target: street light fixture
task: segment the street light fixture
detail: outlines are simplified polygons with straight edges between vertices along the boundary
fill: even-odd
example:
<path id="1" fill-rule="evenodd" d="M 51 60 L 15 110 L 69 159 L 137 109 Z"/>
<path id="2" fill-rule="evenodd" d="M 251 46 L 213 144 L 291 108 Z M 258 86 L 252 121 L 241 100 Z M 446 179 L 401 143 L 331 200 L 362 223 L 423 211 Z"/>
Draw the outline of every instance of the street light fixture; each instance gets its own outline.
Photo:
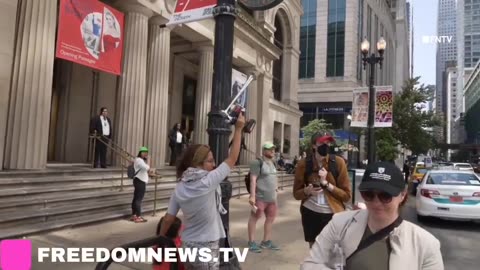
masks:
<path id="1" fill-rule="evenodd" d="M 361 46 L 361 51 L 363 56 L 362 60 L 365 71 L 367 64 L 370 65 L 369 90 L 369 96 L 368 129 L 368 163 L 371 164 L 375 162 L 375 141 L 374 130 L 375 108 L 375 96 L 374 81 L 375 65 L 378 63 L 381 69 L 384 58 L 383 57 L 387 44 L 384 38 L 381 36 L 377 43 L 377 49 L 379 56 L 373 53 L 369 56 L 370 48 L 370 43 L 366 38 L 362 41 Z"/>

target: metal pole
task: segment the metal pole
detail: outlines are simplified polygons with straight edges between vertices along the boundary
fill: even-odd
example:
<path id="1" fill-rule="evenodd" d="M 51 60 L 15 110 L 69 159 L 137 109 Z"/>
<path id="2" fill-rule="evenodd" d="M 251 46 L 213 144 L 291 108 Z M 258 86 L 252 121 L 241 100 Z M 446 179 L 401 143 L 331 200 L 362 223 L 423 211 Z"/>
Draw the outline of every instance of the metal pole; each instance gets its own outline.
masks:
<path id="1" fill-rule="evenodd" d="M 231 97 L 231 93 L 233 46 L 234 32 L 235 10 L 235 0 L 219 0 L 214 12 L 216 22 L 215 27 L 214 64 L 213 84 L 211 104 L 211 111 L 209 114 L 208 123 L 209 143 L 215 158 L 218 162 L 222 162 L 228 156 L 229 136 L 231 133 L 231 126 L 226 122 L 221 110 L 227 106 Z M 229 203 L 232 193 L 232 184 L 226 179 L 221 183 L 222 195 L 222 203 L 225 209 L 229 211 Z M 225 229 L 229 232 L 229 213 L 222 215 L 222 221 Z"/>
<path id="2" fill-rule="evenodd" d="M 94 131 L 93 138 L 93 155 L 92 164 L 92 168 L 95 168 L 96 150 L 96 139 L 97 135 L 95 134 L 98 132 Z"/>
<path id="3" fill-rule="evenodd" d="M 120 160 L 121 170 L 121 184 L 120 191 L 123 191 L 123 187 L 124 173 L 124 169 L 123 162 L 124 161 Z"/>
<path id="4" fill-rule="evenodd" d="M 374 80 L 375 66 L 376 60 L 375 54 L 372 54 L 368 62 L 370 65 L 369 93 L 369 101 L 368 124 L 368 164 L 371 164 L 375 162 L 375 136 L 374 132 L 375 132 L 374 128 L 375 110 L 375 103 L 376 99 L 375 97 Z"/>

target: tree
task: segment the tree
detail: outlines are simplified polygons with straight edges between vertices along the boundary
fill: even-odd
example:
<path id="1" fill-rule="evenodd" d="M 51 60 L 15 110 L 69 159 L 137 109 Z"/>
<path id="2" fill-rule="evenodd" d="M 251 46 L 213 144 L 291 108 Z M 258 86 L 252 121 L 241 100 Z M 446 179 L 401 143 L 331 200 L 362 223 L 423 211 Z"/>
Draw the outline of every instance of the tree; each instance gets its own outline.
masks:
<path id="1" fill-rule="evenodd" d="M 398 147 L 399 142 L 395 137 L 393 132 L 391 128 L 382 128 L 376 130 L 375 135 L 377 139 L 377 155 L 379 160 L 386 161 L 394 161 L 399 153 Z"/>
<path id="2" fill-rule="evenodd" d="M 303 137 L 300 141 L 301 152 L 306 151 L 312 147 L 311 144 L 311 138 L 316 134 L 322 134 L 327 133 L 333 136 L 334 136 L 333 130 L 331 128 L 331 124 L 327 123 L 324 119 L 315 119 L 311 121 L 306 125 L 306 126 L 301 129 L 303 133 Z"/>
<path id="3" fill-rule="evenodd" d="M 434 96 L 434 87 L 430 85 L 426 86 L 423 84 L 419 85 L 420 76 L 412 79 L 407 80 L 401 93 L 397 94 L 394 99 L 393 110 L 393 124 L 390 131 L 378 131 L 377 144 L 378 152 L 390 157 L 393 153 L 393 146 L 401 145 L 405 148 L 409 149 L 416 155 L 424 153 L 435 146 L 435 140 L 433 134 L 426 129 L 442 125 L 440 119 L 431 111 L 423 111 L 421 104 L 433 100 Z"/>

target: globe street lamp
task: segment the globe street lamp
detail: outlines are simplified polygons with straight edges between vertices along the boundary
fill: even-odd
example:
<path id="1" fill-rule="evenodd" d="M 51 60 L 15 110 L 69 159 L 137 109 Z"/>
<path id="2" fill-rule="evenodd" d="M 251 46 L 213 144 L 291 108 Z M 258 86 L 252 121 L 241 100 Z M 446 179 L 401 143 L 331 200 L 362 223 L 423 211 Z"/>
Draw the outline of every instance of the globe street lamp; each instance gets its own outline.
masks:
<path id="1" fill-rule="evenodd" d="M 382 36 L 377 43 L 377 49 L 379 56 L 377 56 L 374 52 L 369 56 L 370 49 L 370 45 L 369 41 L 365 38 L 361 44 L 361 51 L 363 56 L 362 60 L 363 60 L 364 71 L 368 65 L 366 64 L 370 65 L 369 90 L 368 125 L 368 148 L 367 153 L 368 163 L 371 164 L 375 162 L 375 139 L 374 130 L 375 108 L 375 103 L 376 99 L 375 96 L 374 81 L 375 67 L 378 63 L 381 69 L 382 67 L 383 59 L 383 55 L 385 51 L 386 45 L 387 45 L 385 40 Z"/>

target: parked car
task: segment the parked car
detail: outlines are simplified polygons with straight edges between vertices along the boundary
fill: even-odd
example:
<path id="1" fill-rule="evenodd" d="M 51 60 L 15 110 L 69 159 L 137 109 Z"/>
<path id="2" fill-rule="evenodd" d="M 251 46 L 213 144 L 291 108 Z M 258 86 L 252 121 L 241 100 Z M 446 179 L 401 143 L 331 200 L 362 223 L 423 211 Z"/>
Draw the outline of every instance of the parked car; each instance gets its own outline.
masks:
<path id="1" fill-rule="evenodd" d="M 425 167 L 423 162 L 417 162 L 417 163 L 414 168 L 412 174 L 410 178 L 410 180 L 412 187 L 412 194 L 415 195 L 416 193 L 416 189 L 418 185 L 419 182 L 421 181 L 428 170 Z"/>
<path id="2" fill-rule="evenodd" d="M 453 163 L 454 168 L 460 170 L 472 171 L 474 170 L 472 166 L 468 163 Z"/>
<path id="3" fill-rule="evenodd" d="M 480 165 L 476 163 L 472 163 L 469 165 L 471 165 L 475 173 L 480 173 Z"/>
<path id="4" fill-rule="evenodd" d="M 473 171 L 453 170 L 433 170 L 428 172 L 418 186 L 416 200 L 417 216 L 420 222 L 427 217 L 435 217 L 448 219 L 471 220 L 480 220 L 480 179 Z"/>

